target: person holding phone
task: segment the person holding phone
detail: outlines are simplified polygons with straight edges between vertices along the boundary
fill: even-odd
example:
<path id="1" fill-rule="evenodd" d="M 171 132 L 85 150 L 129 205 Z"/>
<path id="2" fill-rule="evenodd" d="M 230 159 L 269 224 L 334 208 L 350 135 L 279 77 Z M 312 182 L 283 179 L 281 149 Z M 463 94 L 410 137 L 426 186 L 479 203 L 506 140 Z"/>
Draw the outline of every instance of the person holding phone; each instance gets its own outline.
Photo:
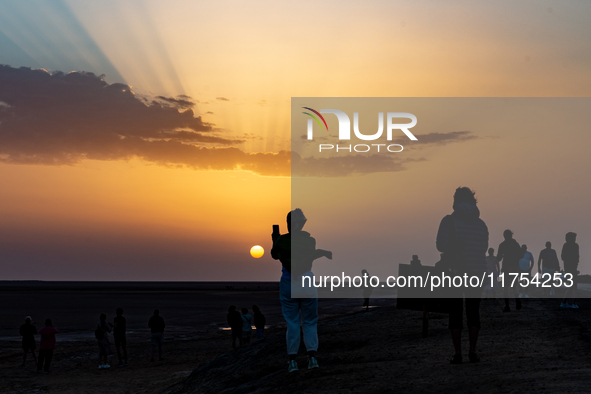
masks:
<path id="1" fill-rule="evenodd" d="M 279 235 L 278 225 L 273 226 L 274 230 L 272 237 L 274 241 L 271 256 L 276 260 L 280 260 L 282 267 L 282 274 L 280 284 L 280 298 L 283 315 L 287 324 L 287 349 L 289 360 L 288 372 L 294 372 L 299 369 L 296 360 L 300 342 L 300 325 L 303 332 L 305 344 L 308 356 L 308 369 L 318 368 L 316 357 L 318 346 L 317 324 L 318 318 L 318 304 L 316 288 L 301 288 L 302 276 L 313 276 L 311 269 L 314 260 L 321 257 L 332 259 L 332 252 L 316 248 L 316 241 L 309 233 L 302 230 L 307 220 L 300 208 L 288 212 L 287 219 L 288 234 Z M 292 287 L 298 293 L 298 297 L 292 297 Z"/>

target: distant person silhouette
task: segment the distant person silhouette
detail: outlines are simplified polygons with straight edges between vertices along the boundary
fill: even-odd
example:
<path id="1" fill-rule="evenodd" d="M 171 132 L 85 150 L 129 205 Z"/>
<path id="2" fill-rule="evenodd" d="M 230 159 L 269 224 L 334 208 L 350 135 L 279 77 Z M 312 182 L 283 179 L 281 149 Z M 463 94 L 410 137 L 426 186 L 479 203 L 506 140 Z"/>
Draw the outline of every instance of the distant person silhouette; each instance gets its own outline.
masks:
<path id="1" fill-rule="evenodd" d="M 242 347 L 242 318 L 240 312 L 237 311 L 235 305 L 231 305 L 228 309 L 227 322 L 231 329 L 232 339 L 232 343 L 233 349 L 236 349 L 236 340 L 238 340 L 238 345 Z"/>
<path id="2" fill-rule="evenodd" d="M 252 334 L 252 321 L 251 323 L 252 318 L 250 314 L 249 315 L 248 310 L 247 308 L 243 308 L 241 309 L 242 313 L 242 317 L 241 315 L 242 323 L 242 340 L 244 344 L 249 344 Z"/>
<path id="3" fill-rule="evenodd" d="M 550 275 L 552 284 L 554 281 L 554 273 L 560 271 L 560 267 L 558 257 L 556 251 L 552 249 L 552 245 L 550 241 L 545 243 L 546 248 L 541 251 L 539 255 L 538 264 L 538 273 L 542 276 L 540 279 L 542 282 L 547 280 L 547 275 Z M 555 290 L 551 287 L 549 294 L 551 296 L 555 294 Z"/>
<path id="4" fill-rule="evenodd" d="M 521 282 L 522 275 L 523 276 L 527 277 L 527 280 L 530 280 L 531 276 L 531 272 L 534 266 L 535 261 L 532 253 L 527 250 L 527 245 L 523 244 L 521 247 L 522 249 L 523 257 L 519 261 L 520 276 L 519 277 L 521 288 L 521 290 L 519 294 L 519 298 L 526 297 L 524 298 L 529 298 L 528 290 L 528 286 L 526 285 L 526 281 Z"/>
<path id="5" fill-rule="evenodd" d="M 159 314 L 159 310 L 155 308 L 153 315 L 149 320 L 148 325 L 151 331 L 151 342 L 152 348 L 150 362 L 154 362 L 156 347 L 158 350 L 159 361 L 163 360 L 162 355 L 162 346 L 164 339 L 164 333 L 165 323 L 163 318 Z"/>
<path id="6" fill-rule="evenodd" d="M 515 295 L 515 289 L 518 285 L 517 280 L 513 283 L 513 277 L 511 273 L 519 274 L 519 261 L 523 256 L 523 252 L 518 242 L 513 237 L 513 232 L 507 228 L 503 233 L 505 240 L 500 244 L 498 249 L 497 260 L 502 263 L 502 271 L 504 275 L 504 296 L 505 305 L 504 312 L 510 312 L 509 298 L 511 294 Z M 520 310 L 522 306 L 521 301 L 518 297 L 515 297 L 516 305 L 516 309 Z M 515 287 L 511 285 L 515 283 Z"/>
<path id="7" fill-rule="evenodd" d="M 116 316 L 114 319 L 113 331 L 114 339 L 118 360 L 118 366 L 128 366 L 128 360 L 126 346 L 126 320 L 123 314 L 123 308 L 116 308 Z M 121 350 L 123 354 L 123 359 L 121 354 Z"/>
<path id="8" fill-rule="evenodd" d="M 56 338 L 55 335 L 59 332 L 52 324 L 52 319 L 46 319 L 45 326 L 39 329 L 40 339 L 39 353 L 37 367 L 37 372 L 39 373 L 43 371 L 45 373 L 50 373 L 50 367 L 56 342 Z"/>
<path id="9" fill-rule="evenodd" d="M 374 288 L 369 285 L 367 285 L 363 287 L 363 296 L 364 300 L 363 307 L 368 312 L 369 308 L 370 299 L 373 289 Z M 367 276 L 368 279 L 367 280 L 369 284 L 369 276 L 370 278 L 368 271 L 365 269 L 361 270 L 362 278 Z M 365 279 L 364 282 L 365 284 Z"/>
<path id="10" fill-rule="evenodd" d="M 318 346 L 317 324 L 318 318 L 318 303 L 316 287 L 302 288 L 302 276 L 314 277 L 311 271 L 314 260 L 321 257 L 332 259 L 332 252 L 316 248 L 316 240 L 309 233 L 302 230 L 307 220 L 300 208 L 288 212 L 287 219 L 288 234 L 272 236 L 274 243 L 271 252 L 271 256 L 282 263 L 282 274 L 280 284 L 280 298 L 283 315 L 287 324 L 287 331 L 286 338 L 289 361 L 288 372 L 294 372 L 298 370 L 296 359 L 300 344 L 300 325 L 303 332 L 304 341 L 308 356 L 308 369 L 318 368 L 316 357 Z M 292 285 L 296 289 L 304 292 L 303 297 L 292 298 Z M 292 266 L 292 252 L 296 261 Z"/>
<path id="11" fill-rule="evenodd" d="M 95 337 L 96 337 L 99 350 L 99 369 L 106 369 L 110 368 L 108 361 L 108 355 L 112 354 L 112 350 L 108 335 L 112 330 L 112 325 L 106 321 L 107 317 L 104 313 L 99 316 L 99 322 L 95 331 Z"/>
<path id="12" fill-rule="evenodd" d="M 480 214 L 474 192 L 466 187 L 458 187 L 454 193 L 453 213 L 444 217 L 440 224 L 437 236 L 436 245 L 438 250 L 444 253 L 444 259 L 452 270 L 453 276 L 467 274 L 481 277 L 486 270 L 486 254 L 489 236 L 487 225 L 480 218 Z M 450 289 L 450 292 L 456 293 L 454 298 L 450 299 L 450 305 L 449 326 L 455 353 L 450 361 L 453 365 L 462 363 L 461 340 L 461 331 L 463 327 L 464 296 L 469 336 L 469 359 L 472 363 L 481 361 L 476 353 L 476 346 L 479 332 L 481 325 L 479 313 L 482 289 L 478 287 L 462 287 Z"/>
<path id="13" fill-rule="evenodd" d="M 498 286 L 498 274 L 500 270 L 499 263 L 496 256 L 494 254 L 494 248 L 488 248 L 488 256 L 486 257 L 487 271 L 487 277 L 486 281 L 487 285 L 487 293 L 492 293 L 496 297 L 496 289 Z M 493 274 L 493 279 L 492 284 L 490 284 L 489 274 Z"/>
<path id="14" fill-rule="evenodd" d="M 568 232 L 565 237 L 566 242 L 563 246 L 561 254 L 561 258 L 563 261 L 565 274 L 572 274 L 572 279 L 573 285 L 567 288 L 564 298 L 561 304 L 561 307 L 566 308 L 578 309 L 576 297 L 577 296 L 578 276 L 578 266 L 580 257 L 579 252 L 579 246 L 576 242 L 577 233 L 572 232 Z M 566 276 L 564 280 L 567 280 Z"/>
<path id="15" fill-rule="evenodd" d="M 256 335 L 258 340 L 264 339 L 264 333 L 266 321 L 265 317 L 260 310 L 260 308 L 256 305 L 252 305 L 252 309 L 254 313 L 253 319 L 256 330 Z"/>
<path id="16" fill-rule="evenodd" d="M 22 341 L 23 357 L 22 367 L 25 367 L 28 352 L 30 351 L 36 364 L 37 364 L 37 357 L 35 352 L 36 346 L 35 336 L 38 332 L 35 326 L 32 322 L 30 315 L 25 318 L 25 323 L 20 326 L 19 332 L 22 337 Z"/>
<path id="17" fill-rule="evenodd" d="M 421 260 L 419 260 L 418 255 L 412 255 L 412 258 L 410 262 L 410 266 L 414 268 L 422 267 Z"/>

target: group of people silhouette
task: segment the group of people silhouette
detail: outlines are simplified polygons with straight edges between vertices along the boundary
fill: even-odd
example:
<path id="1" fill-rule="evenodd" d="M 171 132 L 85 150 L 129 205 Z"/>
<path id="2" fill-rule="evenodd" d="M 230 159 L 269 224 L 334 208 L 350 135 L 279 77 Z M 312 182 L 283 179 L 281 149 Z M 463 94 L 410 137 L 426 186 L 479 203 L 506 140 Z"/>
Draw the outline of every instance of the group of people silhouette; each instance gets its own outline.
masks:
<path id="1" fill-rule="evenodd" d="M 513 232 L 507 228 L 503 234 L 505 240 L 499 245 L 497 257 L 493 248 L 488 248 L 487 265 L 487 272 L 493 274 L 495 278 L 492 286 L 487 287 L 486 292 L 494 294 L 498 283 L 496 279 L 500 272 L 518 274 L 518 278 L 526 278 L 517 282 L 519 286 L 504 286 L 505 312 L 511 312 L 509 301 L 513 292 L 515 297 L 516 310 L 520 310 L 522 306 L 521 299 L 530 297 L 530 288 L 529 281 L 534 277 L 535 259 L 525 244 L 520 245 L 513 237 Z M 576 294 L 578 280 L 579 247 L 576 241 L 576 233 L 570 232 L 565 235 L 565 242 L 562 249 L 561 256 L 564 266 L 562 271 L 557 253 L 552 247 L 552 243 L 548 240 L 545 244 L 545 248 L 540 251 L 537 266 L 537 275 L 546 286 L 553 283 L 556 274 L 560 278 L 564 278 L 566 273 L 572 275 L 572 286 L 567 286 L 560 307 L 565 308 L 578 309 Z M 544 295 L 554 296 L 556 292 L 556 286 L 552 285 L 548 287 L 541 287 Z M 502 271 L 499 265 L 503 262 Z"/>
<path id="2" fill-rule="evenodd" d="M 478 287 L 462 287 L 451 289 L 454 293 L 448 301 L 449 313 L 449 325 L 454 351 L 450 363 L 459 365 L 463 360 L 461 335 L 463 328 L 463 314 L 465 309 L 469 338 L 468 360 L 473 363 L 481 361 L 475 349 L 480 329 L 480 305 L 483 290 L 495 292 L 496 280 L 500 274 L 518 274 L 531 277 L 535 261 L 526 245 L 521 245 L 514 239 L 512 230 L 503 231 L 504 240 L 499 246 L 495 257 L 493 248 L 489 248 L 489 231 L 480 214 L 474 192 L 466 187 L 458 187 L 453 197 L 453 212 L 442 219 L 436 236 L 436 247 L 441 253 L 440 267 L 456 275 L 465 274 L 479 276 L 485 273 L 494 275 L 493 285 L 485 289 Z M 297 356 L 302 332 L 307 355 L 308 369 L 320 368 L 316 356 L 318 349 L 318 301 L 317 290 L 315 286 L 304 287 L 302 277 L 313 276 L 311 269 L 315 260 L 322 257 L 332 259 L 332 252 L 316 248 L 316 240 L 303 228 L 307 220 L 300 208 L 287 213 L 288 234 L 279 235 L 277 225 L 272 235 L 273 245 L 270 256 L 282 263 L 279 297 L 283 316 L 287 324 L 286 340 L 289 372 L 298 372 Z M 49 372 L 58 331 L 52 324 L 51 319 L 46 319 L 44 327 L 38 331 L 28 315 L 21 328 L 24 367 L 29 351 L 34 356 L 38 372 Z M 109 333 L 113 333 L 119 367 L 128 365 L 126 342 L 126 322 L 122 308 L 117 308 L 113 323 L 107 322 L 106 314 L 101 314 L 95 332 L 99 353 L 99 369 L 109 368 L 108 355 L 112 354 Z M 245 307 L 239 310 L 234 304 L 228 308 L 227 322 L 231 329 L 233 349 L 250 343 L 254 323 L 257 340 L 263 340 L 266 320 L 257 304 L 252 306 L 253 317 Z M 563 308 L 578 309 L 576 294 L 579 257 L 579 246 L 576 242 L 576 233 L 568 232 L 561 254 L 565 274 L 572 274 L 573 286 L 567 288 L 561 304 Z M 154 361 L 156 350 L 161 361 L 165 323 L 157 308 L 148 323 L 152 348 L 150 362 Z M 538 273 L 553 275 L 560 271 L 559 257 L 548 240 L 538 259 Z M 505 313 L 510 311 L 509 299 L 515 297 L 516 309 L 521 309 L 521 299 L 530 297 L 528 287 L 520 284 L 515 287 L 505 283 L 504 288 Z M 371 289 L 364 289 L 364 308 L 368 309 Z M 38 360 L 35 354 L 37 333 L 41 336 Z M 411 266 L 421 265 L 417 255 L 413 255 Z M 549 295 L 554 295 L 555 291 L 552 287 Z M 363 269 L 362 274 L 369 274 Z"/>
<path id="3" fill-rule="evenodd" d="M 489 247 L 489 230 L 481 218 L 474 192 L 469 187 L 458 187 L 453 197 L 453 212 L 442 219 L 437 233 L 436 246 L 441 253 L 440 267 L 455 275 L 481 276 L 486 273 L 493 275 L 494 280 L 488 291 L 494 291 L 499 274 L 519 273 L 521 277 L 530 278 L 535 263 L 532 253 L 527 250 L 527 245 L 518 245 L 511 230 L 505 230 L 503 234 L 505 239 L 499 246 L 497 256 L 494 255 L 494 249 Z M 275 230 L 272 235 L 273 245 L 271 256 L 282 263 L 282 273 L 280 285 L 280 299 L 284 318 L 287 324 L 288 372 L 298 371 L 297 356 L 300 345 L 300 329 L 303 333 L 308 359 L 308 369 L 319 368 L 316 356 L 318 348 L 317 324 L 318 320 L 318 301 L 315 287 L 302 288 L 302 276 L 314 276 L 311 271 L 314 260 L 321 257 L 332 259 L 332 252 L 316 248 L 316 241 L 309 233 L 302 230 L 307 220 L 300 208 L 287 214 L 288 233 L 280 236 Z M 466 312 L 469 341 L 468 359 L 472 364 L 480 361 L 476 347 L 481 326 L 480 309 L 483 288 L 469 286 L 450 289 L 453 293 L 448 300 L 449 325 L 454 351 L 450 364 L 461 364 L 463 360 L 461 335 L 463 328 L 463 313 Z M 564 273 L 572 275 L 573 285 L 566 290 L 560 307 L 577 309 L 576 295 L 579 255 L 579 250 L 575 233 L 569 231 L 560 256 L 564 263 Z M 538 273 L 553 275 L 560 271 L 558 256 L 548 241 L 538 260 Z M 518 282 L 516 287 L 505 282 L 504 287 L 505 312 L 510 311 L 509 301 L 512 292 L 519 290 L 519 295 L 515 295 L 516 308 L 521 310 L 521 298 L 529 298 L 528 286 Z M 371 290 L 364 289 L 364 308 L 368 309 Z M 417 255 L 413 255 L 411 266 L 421 265 Z M 549 295 L 555 295 L 555 290 L 551 287 Z M 367 270 L 363 270 L 361 274 L 367 274 Z"/>
<path id="4" fill-rule="evenodd" d="M 236 343 L 238 340 L 238 345 L 241 346 L 249 344 L 252 336 L 252 325 L 254 324 L 256 332 L 256 336 L 258 340 L 264 339 L 264 332 L 266 323 L 266 319 L 257 305 L 253 305 L 252 308 L 254 315 L 252 317 L 249 313 L 248 308 L 242 307 L 240 313 L 235 305 L 231 305 L 228 309 L 227 322 L 231 330 L 232 338 L 232 345 L 235 350 L 237 347 Z"/>
<path id="5" fill-rule="evenodd" d="M 23 360 L 22 367 L 26 365 L 27 355 L 31 353 L 37 366 L 37 372 L 49 373 L 56 343 L 56 335 L 59 331 L 53 326 L 51 318 L 46 319 L 45 326 L 37 330 L 30 316 L 27 316 L 23 325 L 20 326 L 19 332 L 22 337 Z M 106 369 L 111 368 L 107 357 L 113 353 L 108 333 L 113 333 L 114 342 L 118 359 L 118 367 L 128 366 L 127 341 L 126 335 L 127 325 L 122 308 L 117 308 L 113 323 L 107 322 L 107 315 L 103 312 L 99 317 L 99 321 L 95 329 L 94 334 L 97 341 L 99 358 L 99 369 Z M 155 353 L 158 349 L 159 360 L 163 360 L 162 355 L 162 346 L 164 338 L 165 321 L 159 314 L 159 310 L 155 309 L 148 322 L 150 330 L 150 340 L 152 345 L 150 362 L 154 361 Z M 35 335 L 40 334 L 39 357 L 35 354 L 36 346 Z"/>
<path id="6" fill-rule="evenodd" d="M 55 335 L 58 331 L 53 326 L 51 319 L 46 319 L 45 324 L 41 329 L 37 330 L 30 316 L 27 316 L 23 325 L 20 326 L 19 332 L 22 337 L 23 360 L 22 364 L 23 368 L 26 364 L 27 354 L 31 352 L 37 366 L 37 372 L 42 372 L 49 373 L 56 341 Z M 35 355 L 36 345 L 35 335 L 40 334 L 39 358 Z"/>

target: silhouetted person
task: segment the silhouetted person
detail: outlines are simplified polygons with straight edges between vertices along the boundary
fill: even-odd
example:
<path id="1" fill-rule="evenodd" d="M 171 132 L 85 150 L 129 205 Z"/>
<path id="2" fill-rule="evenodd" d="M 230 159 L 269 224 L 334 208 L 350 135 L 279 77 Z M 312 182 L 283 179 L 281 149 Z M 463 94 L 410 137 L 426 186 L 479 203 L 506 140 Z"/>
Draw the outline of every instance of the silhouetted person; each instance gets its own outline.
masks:
<path id="1" fill-rule="evenodd" d="M 539 255 L 538 264 L 538 272 L 542 277 L 539 279 L 542 281 L 546 281 L 548 273 L 550 276 L 552 285 L 554 282 L 554 273 L 560 271 L 560 267 L 558 257 L 556 251 L 552 249 L 552 245 L 550 241 L 545 244 L 546 248 L 541 251 Z M 552 287 L 551 289 L 549 295 L 554 295 L 555 291 Z M 544 278 L 544 273 L 546 275 Z"/>
<path id="2" fill-rule="evenodd" d="M 435 263 L 435 267 L 440 271 L 445 269 L 445 260 L 444 253 L 440 253 L 440 260 Z"/>
<path id="3" fill-rule="evenodd" d="M 521 288 L 522 289 L 519 294 L 519 298 L 526 297 L 524 298 L 529 298 L 528 290 L 528 286 L 526 286 L 526 281 L 521 282 L 522 275 L 526 277 L 528 281 L 531 277 L 531 272 L 533 268 L 535 262 L 532 253 L 527 250 L 527 245 L 523 244 L 521 247 L 523 256 L 519 261 L 520 276 L 519 277 Z"/>
<path id="4" fill-rule="evenodd" d="M 499 262 L 503 262 L 502 267 L 502 271 L 504 275 L 504 289 L 505 305 L 504 312 L 510 312 L 509 300 L 510 294 L 515 292 L 513 280 L 511 273 L 519 274 L 519 261 L 523 256 L 522 250 L 518 242 L 513 237 L 513 232 L 507 228 L 503 234 L 505 240 L 499 245 L 497 259 Z M 521 301 L 518 297 L 515 297 L 516 303 L 516 309 L 520 310 L 522 306 Z M 516 279 L 515 284 L 518 285 Z"/>
<path id="5" fill-rule="evenodd" d="M 300 344 L 300 324 L 303 332 L 304 340 L 308 355 L 308 369 L 318 368 L 316 357 L 318 346 L 317 324 L 318 318 L 318 304 L 316 288 L 312 286 L 308 288 L 302 288 L 302 276 L 313 277 L 311 270 L 314 260 L 322 256 L 332 259 L 332 252 L 316 249 L 316 241 L 309 233 L 302 230 L 307 220 L 300 208 L 288 213 L 287 220 L 288 234 L 281 235 L 275 239 L 271 253 L 273 258 L 280 261 L 282 265 L 282 275 L 280 283 L 280 298 L 283 315 L 287 324 L 287 350 L 289 361 L 288 371 L 293 372 L 298 370 L 296 358 Z M 292 285 L 298 291 L 302 293 L 300 298 L 292 298 Z M 295 260 L 292 266 L 292 251 Z"/>
<path id="6" fill-rule="evenodd" d="M 159 360 L 162 360 L 162 346 L 164 338 L 164 333 L 165 323 L 163 318 L 159 314 L 159 310 L 155 308 L 153 315 L 149 320 L 148 325 L 151 331 L 151 341 L 152 349 L 150 362 L 154 362 L 154 359 L 156 348 L 158 349 Z"/>
<path id="7" fill-rule="evenodd" d="M 56 339 L 55 334 L 57 334 L 58 330 L 52 326 L 52 322 L 51 319 L 46 319 L 45 326 L 39 329 L 40 338 L 39 357 L 38 355 L 37 371 L 38 373 L 42 372 L 49 373 L 54 349 L 55 349 Z"/>
<path id="8" fill-rule="evenodd" d="M 486 284 L 487 282 L 487 293 L 491 292 L 495 295 L 495 290 L 498 285 L 497 278 L 498 280 L 498 274 L 500 270 L 499 263 L 496 256 L 494 254 L 494 248 L 488 248 L 488 256 L 486 257 L 487 271 Z M 490 273 L 493 277 L 492 286 L 490 283 Z"/>
<path id="9" fill-rule="evenodd" d="M 232 305 L 228 308 L 227 321 L 231 329 L 232 339 L 232 345 L 235 350 L 236 348 L 236 340 L 238 339 L 239 346 L 243 345 L 242 344 L 242 318 L 240 314 L 236 309 L 236 305 Z"/>
<path id="10" fill-rule="evenodd" d="M 252 334 L 252 327 L 251 316 L 248 312 L 248 308 L 243 308 L 241 309 L 242 313 L 242 317 L 241 315 L 242 323 L 242 340 L 244 344 L 249 344 Z"/>
<path id="11" fill-rule="evenodd" d="M 36 345 L 35 337 L 34 336 L 38 333 L 36 328 L 32 322 L 30 316 L 26 316 L 24 324 L 20 326 L 19 332 L 22 337 L 23 360 L 22 365 L 24 368 L 26 361 L 28 352 L 31 352 L 36 364 L 37 364 L 37 358 L 35 353 Z"/>
<path id="12" fill-rule="evenodd" d="M 114 340 L 118 359 L 118 366 L 128 366 L 128 360 L 126 346 L 126 320 L 123 314 L 123 308 L 116 308 L 116 317 L 114 318 L 113 331 Z M 121 353 L 124 355 L 122 359 Z"/>
<path id="13" fill-rule="evenodd" d="M 422 267 L 421 261 L 419 260 L 418 255 L 412 255 L 412 258 L 410 262 L 410 266 L 413 268 L 418 268 Z"/>
<path id="14" fill-rule="evenodd" d="M 371 294 L 374 288 L 369 285 L 365 285 L 363 289 L 363 295 L 364 301 L 363 306 L 367 312 L 369 309 L 369 305 Z M 362 277 L 362 278 L 366 276 L 368 277 L 367 282 L 369 282 L 369 275 L 368 270 L 364 269 L 361 271 Z M 364 279 L 364 283 L 366 282 Z"/>
<path id="15" fill-rule="evenodd" d="M 257 305 L 253 305 L 252 308 L 254 314 L 253 319 L 254 324 L 255 326 L 257 339 L 260 340 L 264 338 L 264 333 L 266 321 L 265 317 L 260 310 L 260 309 Z"/>
<path id="16" fill-rule="evenodd" d="M 565 237 L 566 242 L 563 246 L 561 254 L 561 258 L 564 264 L 564 270 L 565 274 L 572 274 L 572 279 L 573 285 L 567 288 L 564 298 L 560 307 L 578 309 L 576 298 L 577 287 L 578 283 L 578 267 L 580 255 L 579 254 L 579 246 L 576 242 L 577 233 L 572 232 L 568 232 Z M 568 283 L 567 276 L 563 279 Z"/>
<path id="17" fill-rule="evenodd" d="M 99 322 L 95 331 L 95 337 L 96 337 L 99 350 L 99 369 L 106 369 L 110 368 L 108 361 L 108 355 L 112 354 L 112 350 L 108 335 L 112 330 L 112 325 L 106 321 L 107 317 L 104 313 L 99 316 Z"/>
<path id="18" fill-rule="evenodd" d="M 444 253 L 444 259 L 448 261 L 448 265 L 452 270 L 452 275 L 461 275 L 466 274 L 481 277 L 486 270 L 486 254 L 489 234 L 486 224 L 479 218 L 480 214 L 474 194 L 468 187 L 461 187 L 455 190 L 453 208 L 453 213 L 444 217 L 441 222 L 438 231 L 436 245 L 438 250 Z M 455 297 L 450 300 L 449 326 L 455 353 L 450 362 L 454 364 L 462 363 L 461 340 L 461 332 L 463 325 L 464 296 L 469 336 L 469 362 L 476 362 L 481 361 L 476 353 L 476 347 L 479 331 L 481 325 L 479 312 L 482 289 L 478 287 L 462 287 L 450 289 L 450 293 L 455 293 Z"/>

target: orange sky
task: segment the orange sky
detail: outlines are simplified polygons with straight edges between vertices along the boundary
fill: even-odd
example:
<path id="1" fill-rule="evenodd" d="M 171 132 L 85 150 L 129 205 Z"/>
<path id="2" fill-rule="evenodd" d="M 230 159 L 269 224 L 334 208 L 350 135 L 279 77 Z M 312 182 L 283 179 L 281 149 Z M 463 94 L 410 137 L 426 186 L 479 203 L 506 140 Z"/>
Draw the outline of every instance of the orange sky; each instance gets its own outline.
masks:
<path id="1" fill-rule="evenodd" d="M 217 2 L 213 3 L 138 1 L 121 2 L 51 1 L 29 6 L 4 3 L 0 21 L 0 64 L 65 71 L 86 71 L 105 76 L 106 82 L 130 84 L 136 98 L 189 96 L 195 116 L 202 119 L 192 132 L 243 142 L 218 144 L 200 140 L 192 144 L 204 147 L 237 147 L 240 153 L 274 153 L 290 149 L 290 97 L 328 96 L 425 97 L 497 96 L 588 96 L 591 86 L 589 45 L 591 37 L 591 4 L 552 1 L 510 2 L 348 2 Z M 173 152 L 142 150 L 143 160 L 133 156 L 133 148 L 121 154 L 93 140 L 86 156 L 68 151 L 60 165 L 32 164 L 31 156 L 25 161 L 0 164 L 3 249 L 4 279 L 173 280 L 275 280 L 279 276 L 278 264 L 267 255 L 256 261 L 247 255 L 251 245 L 260 244 L 269 252 L 271 224 L 283 224 L 290 207 L 290 178 L 260 175 L 259 170 L 273 165 L 250 156 L 245 162 L 257 171 L 208 171 L 185 166 L 189 160 Z M 401 179 L 425 175 L 449 162 L 449 157 L 466 145 L 425 152 L 430 161 L 414 165 L 400 174 Z M 44 147 L 56 156 L 72 146 L 70 140 L 49 138 L 35 152 L 37 158 Z M 100 120 L 112 117 L 93 102 L 99 126 L 91 131 L 100 137 Z M 149 137 L 125 122 L 128 139 Z M 423 210 L 418 198 L 407 196 L 402 200 Z M 497 196 L 498 190 L 483 183 L 478 189 Z M 440 184 L 443 194 L 460 184 Z M 14 110 L 18 105 L 4 106 L 0 97 L 0 110 Z M 16 150 L 0 153 L 3 162 L 10 153 L 16 158 Z M 531 139 L 525 137 L 527 146 L 534 151 Z M 476 140 L 471 147 L 489 142 Z M 406 253 L 395 257 L 406 262 Z M 55 133 L 68 128 L 60 124 Z"/>

